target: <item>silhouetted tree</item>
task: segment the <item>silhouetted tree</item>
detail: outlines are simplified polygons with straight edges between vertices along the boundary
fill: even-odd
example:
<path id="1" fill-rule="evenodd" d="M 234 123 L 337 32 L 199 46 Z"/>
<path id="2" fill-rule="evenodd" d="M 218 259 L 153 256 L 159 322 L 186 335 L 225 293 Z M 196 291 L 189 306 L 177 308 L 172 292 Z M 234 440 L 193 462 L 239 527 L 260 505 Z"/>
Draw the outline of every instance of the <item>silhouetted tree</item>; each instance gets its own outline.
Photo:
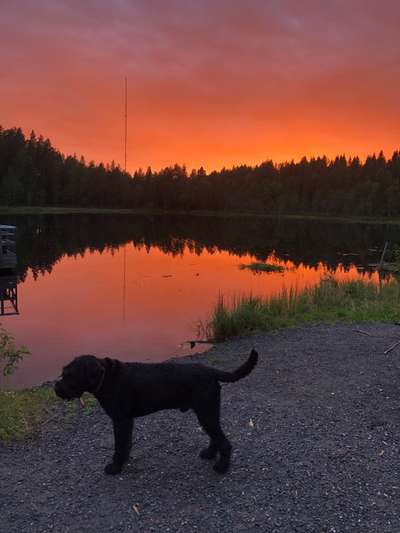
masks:
<path id="1" fill-rule="evenodd" d="M 32 132 L 27 139 L 20 128 L 6 129 L 0 128 L 0 205 L 47 205 L 51 206 L 114 207 L 188 211 L 199 210 L 250 212 L 273 214 L 294 213 L 319 213 L 341 215 L 370 215 L 391 216 L 400 214 L 400 152 L 394 152 L 391 158 L 387 159 L 382 152 L 368 156 L 363 164 L 357 157 L 347 159 L 343 154 L 329 161 L 326 156 L 277 164 L 268 160 L 256 166 L 241 165 L 207 174 L 203 168 L 195 169 L 188 173 L 184 166 L 174 165 L 155 172 L 149 167 L 145 173 L 141 168 L 131 176 L 113 162 L 109 165 L 87 163 L 83 157 L 65 156 L 55 149 L 48 140 Z"/>

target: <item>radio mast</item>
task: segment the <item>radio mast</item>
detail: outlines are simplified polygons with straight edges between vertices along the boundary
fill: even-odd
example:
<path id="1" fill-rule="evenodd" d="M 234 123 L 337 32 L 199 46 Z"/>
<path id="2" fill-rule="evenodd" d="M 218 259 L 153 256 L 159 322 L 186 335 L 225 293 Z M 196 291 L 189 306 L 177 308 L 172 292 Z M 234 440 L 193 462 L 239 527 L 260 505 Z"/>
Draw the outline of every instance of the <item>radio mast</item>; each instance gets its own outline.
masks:
<path id="1" fill-rule="evenodd" d="M 125 324 L 126 314 L 126 242 L 123 247 L 123 277 L 122 300 L 122 318 L 123 324 Z M 124 115 L 125 120 L 124 127 L 125 125 L 124 138 L 124 170 L 126 173 L 127 167 L 127 107 L 127 78 L 125 75 L 125 117 Z"/>
<path id="2" fill-rule="evenodd" d="M 126 173 L 127 163 L 127 118 L 128 120 L 127 111 L 127 78 L 125 75 L 125 126 L 124 145 L 124 149 L 125 147 L 124 153 L 125 157 L 124 158 L 124 169 Z"/>

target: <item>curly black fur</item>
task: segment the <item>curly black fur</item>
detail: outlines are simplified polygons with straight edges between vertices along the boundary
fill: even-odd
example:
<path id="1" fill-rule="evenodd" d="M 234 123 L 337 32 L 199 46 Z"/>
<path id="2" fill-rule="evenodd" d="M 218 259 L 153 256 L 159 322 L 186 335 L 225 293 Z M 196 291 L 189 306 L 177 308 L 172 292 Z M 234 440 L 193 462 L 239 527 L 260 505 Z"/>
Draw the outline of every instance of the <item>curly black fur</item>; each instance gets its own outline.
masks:
<path id="1" fill-rule="evenodd" d="M 191 409 L 195 412 L 201 425 L 210 437 L 210 445 L 200 453 L 200 457 L 206 459 L 214 459 L 219 452 L 219 458 L 213 469 L 220 473 L 225 473 L 230 466 L 231 445 L 220 427 L 220 382 L 234 382 L 247 376 L 257 364 L 258 354 L 253 349 L 247 361 L 233 372 L 226 372 L 199 364 L 159 363 L 161 364 L 127 363 L 108 358 L 101 359 L 91 355 L 83 355 L 76 358 L 63 369 L 62 377 L 55 385 L 55 393 L 63 399 L 79 398 L 85 391 L 92 393 L 112 420 L 115 440 L 115 450 L 112 461 L 105 469 L 106 474 L 118 474 L 129 457 L 132 444 L 133 419 L 164 409 L 179 409 L 184 412 Z"/>

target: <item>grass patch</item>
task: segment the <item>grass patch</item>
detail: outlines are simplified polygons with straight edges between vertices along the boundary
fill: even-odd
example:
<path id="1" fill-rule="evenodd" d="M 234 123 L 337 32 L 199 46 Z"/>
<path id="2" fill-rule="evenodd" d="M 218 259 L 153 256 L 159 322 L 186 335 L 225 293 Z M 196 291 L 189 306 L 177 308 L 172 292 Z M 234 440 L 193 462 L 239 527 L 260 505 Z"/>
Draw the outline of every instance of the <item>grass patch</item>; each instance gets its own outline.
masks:
<path id="1" fill-rule="evenodd" d="M 51 387 L 41 387 L 33 389 L 18 391 L 0 391 L 0 441 L 8 441 L 22 438 L 32 431 L 44 417 L 52 403 L 56 400 L 55 393 Z"/>
<path id="2" fill-rule="evenodd" d="M 396 281 L 391 281 L 383 285 L 381 289 L 373 283 L 360 280 L 352 281 L 340 281 L 330 278 L 321 280 L 318 285 L 306 289 L 300 292 L 295 289 L 283 290 L 279 295 L 266 298 L 247 296 L 236 297 L 228 305 L 224 300 L 223 296 L 219 297 L 206 327 L 216 341 L 222 341 L 237 336 L 248 334 L 255 331 L 270 331 L 285 327 L 307 323 L 332 322 L 339 320 L 354 322 L 371 321 L 400 321 L 400 284 Z"/>
<path id="3" fill-rule="evenodd" d="M 251 262 L 253 263 L 245 264 L 240 264 L 239 267 L 241 269 L 248 269 L 255 273 L 276 273 L 276 272 L 280 273 L 284 272 L 284 268 L 282 266 L 268 263 L 258 262 Z"/>
<path id="4" fill-rule="evenodd" d="M 0 391 L 0 442 L 6 442 L 22 439 L 34 431 L 45 420 L 49 417 L 53 416 L 52 411 L 58 412 L 54 409 L 57 405 L 62 406 L 59 415 L 68 417 L 74 414 L 80 407 L 77 401 L 64 402 L 57 397 L 54 392 L 53 387 L 49 386 L 43 386 L 37 388 L 14 391 Z M 84 413 L 89 414 L 96 404 L 96 399 L 90 394 L 84 394 L 83 398 L 85 402 Z"/>
<path id="5" fill-rule="evenodd" d="M 84 407 L 82 407 L 77 399 L 71 401 L 67 401 L 56 399 L 62 403 L 64 410 L 66 414 L 71 415 L 82 409 L 83 413 L 87 415 L 91 413 L 97 404 L 97 400 L 91 393 L 85 393 L 81 396 L 84 402 Z"/>

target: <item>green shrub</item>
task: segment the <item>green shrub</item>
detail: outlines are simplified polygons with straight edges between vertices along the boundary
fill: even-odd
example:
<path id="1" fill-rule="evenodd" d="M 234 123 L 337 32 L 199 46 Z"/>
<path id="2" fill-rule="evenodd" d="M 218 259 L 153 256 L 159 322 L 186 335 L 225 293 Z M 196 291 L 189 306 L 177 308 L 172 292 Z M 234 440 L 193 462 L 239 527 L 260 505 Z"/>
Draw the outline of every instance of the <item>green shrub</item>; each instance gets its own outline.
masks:
<path id="1" fill-rule="evenodd" d="M 0 326 L 0 367 L 2 367 L 2 372 L 4 376 L 8 376 L 12 374 L 18 366 L 25 356 L 30 354 L 30 351 L 24 346 L 18 347 L 16 346 L 14 336 L 4 328 Z"/>

